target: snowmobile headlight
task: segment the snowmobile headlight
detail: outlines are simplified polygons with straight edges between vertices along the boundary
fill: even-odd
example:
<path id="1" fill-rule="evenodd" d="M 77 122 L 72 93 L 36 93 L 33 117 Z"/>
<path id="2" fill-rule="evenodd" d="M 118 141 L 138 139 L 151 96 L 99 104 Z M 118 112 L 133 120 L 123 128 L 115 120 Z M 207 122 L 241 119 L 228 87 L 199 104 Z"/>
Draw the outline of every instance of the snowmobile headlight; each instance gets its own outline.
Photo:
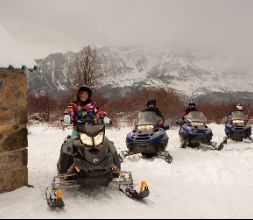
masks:
<path id="1" fill-rule="evenodd" d="M 233 120 L 233 124 L 241 126 L 244 126 L 245 125 L 245 121 L 243 120 Z"/>
<path id="2" fill-rule="evenodd" d="M 103 143 L 104 136 L 104 132 L 99 133 L 97 136 L 94 137 L 94 142 L 95 146 L 97 146 Z"/>
<path id="3" fill-rule="evenodd" d="M 138 130 L 145 131 L 149 131 L 153 129 L 154 129 L 154 125 L 140 125 L 139 127 L 138 125 Z"/>
<path id="4" fill-rule="evenodd" d="M 93 141 L 91 137 L 83 133 L 80 134 L 80 139 L 81 141 L 84 145 L 93 146 Z"/>
<path id="5" fill-rule="evenodd" d="M 192 126 L 195 127 L 203 127 L 204 125 L 204 123 L 200 122 L 192 122 Z"/>

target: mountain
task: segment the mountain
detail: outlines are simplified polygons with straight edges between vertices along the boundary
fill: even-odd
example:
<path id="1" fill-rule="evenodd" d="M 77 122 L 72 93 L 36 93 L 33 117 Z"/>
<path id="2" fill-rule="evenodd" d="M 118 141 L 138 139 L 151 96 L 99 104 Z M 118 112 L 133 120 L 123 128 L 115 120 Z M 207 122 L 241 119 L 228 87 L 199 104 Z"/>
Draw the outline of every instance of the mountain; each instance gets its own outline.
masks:
<path id="1" fill-rule="evenodd" d="M 39 66 L 39 70 L 26 73 L 28 74 L 28 78 L 29 92 L 31 93 L 42 94 L 47 93 L 51 96 L 55 98 L 59 97 L 62 92 L 67 91 L 70 86 L 71 86 L 71 82 L 68 77 L 68 55 L 63 55 L 62 53 L 58 53 L 56 54 L 52 54 L 45 58 L 46 59 L 36 60 L 36 61 Z"/>
<path id="2" fill-rule="evenodd" d="M 144 87 L 151 87 L 155 86 L 167 88 L 173 88 L 182 94 L 194 97 L 211 93 L 242 93 L 246 92 L 253 93 L 253 81 L 248 79 L 250 74 L 246 69 L 240 68 L 221 60 L 203 56 L 188 50 L 179 50 L 173 47 L 145 50 L 141 48 L 136 48 L 122 47 L 118 48 L 112 47 L 103 47 L 97 49 L 97 56 L 98 70 L 103 74 L 104 78 L 102 84 L 98 87 L 109 97 L 120 98 L 120 97 Z M 43 93 L 47 92 L 52 96 L 56 98 L 69 89 L 73 83 L 70 75 L 68 69 L 69 64 L 74 60 L 76 53 L 69 52 L 65 54 L 59 53 L 51 54 L 44 59 L 37 60 L 39 70 L 31 73 L 28 75 L 30 92 L 37 93 Z M 217 61 L 220 61 L 219 65 Z"/>

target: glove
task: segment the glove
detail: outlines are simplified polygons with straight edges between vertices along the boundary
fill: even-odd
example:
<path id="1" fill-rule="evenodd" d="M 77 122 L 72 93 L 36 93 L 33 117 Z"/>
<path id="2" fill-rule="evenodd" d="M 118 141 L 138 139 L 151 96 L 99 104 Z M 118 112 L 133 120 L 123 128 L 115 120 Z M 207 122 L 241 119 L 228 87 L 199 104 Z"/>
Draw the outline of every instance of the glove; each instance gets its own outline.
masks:
<path id="1" fill-rule="evenodd" d="M 111 119 L 110 118 L 106 116 L 106 117 L 103 118 L 104 125 L 105 124 L 111 124 Z"/>

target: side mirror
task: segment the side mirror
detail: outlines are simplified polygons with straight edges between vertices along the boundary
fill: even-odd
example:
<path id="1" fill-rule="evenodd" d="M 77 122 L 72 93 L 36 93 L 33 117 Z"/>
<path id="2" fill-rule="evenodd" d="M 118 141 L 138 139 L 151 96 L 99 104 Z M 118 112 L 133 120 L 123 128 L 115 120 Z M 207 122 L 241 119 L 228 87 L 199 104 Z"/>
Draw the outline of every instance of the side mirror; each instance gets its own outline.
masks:
<path id="1" fill-rule="evenodd" d="M 180 126 L 182 126 L 184 124 L 184 120 L 180 119 L 178 119 L 177 121 L 176 119 L 176 124 Z"/>
<path id="2" fill-rule="evenodd" d="M 163 125 L 163 126 L 165 130 L 169 130 L 170 128 L 170 122 L 167 120 L 166 120 Z"/>
<path id="3" fill-rule="evenodd" d="M 65 115 L 63 121 L 63 125 L 68 126 L 72 125 L 72 123 L 71 116 L 69 115 Z"/>

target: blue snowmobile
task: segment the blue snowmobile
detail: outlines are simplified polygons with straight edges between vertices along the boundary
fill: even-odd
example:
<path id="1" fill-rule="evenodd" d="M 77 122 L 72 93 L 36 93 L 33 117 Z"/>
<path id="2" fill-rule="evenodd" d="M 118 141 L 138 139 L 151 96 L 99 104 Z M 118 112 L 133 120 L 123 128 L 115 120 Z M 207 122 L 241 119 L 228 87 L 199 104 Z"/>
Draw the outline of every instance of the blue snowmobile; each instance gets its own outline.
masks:
<path id="1" fill-rule="evenodd" d="M 215 150 L 219 150 L 219 151 L 223 149 L 223 143 L 219 144 L 212 142 L 213 133 L 211 129 L 207 126 L 207 119 L 205 115 L 202 112 L 198 111 L 193 111 L 186 115 L 182 123 L 181 121 L 181 126 L 179 132 L 180 137 L 181 141 L 181 148 L 191 147 L 196 148 L 202 147 L 206 149 Z"/>
<path id="2" fill-rule="evenodd" d="M 244 139 L 248 139 L 252 141 L 251 135 L 252 133 L 252 128 L 248 123 L 248 115 L 241 111 L 233 111 L 227 118 L 227 120 L 225 125 L 225 129 L 226 137 L 224 143 L 227 143 L 227 140 L 230 139 L 234 141 L 243 141 Z"/>
<path id="3" fill-rule="evenodd" d="M 157 116 L 156 112 L 149 111 L 139 112 L 137 121 L 134 123 L 134 127 L 133 131 L 128 134 L 126 140 L 128 151 L 123 151 L 122 153 L 123 157 L 125 157 L 136 154 L 142 154 L 142 156 L 148 158 L 156 156 L 165 159 L 166 162 L 171 163 L 172 161 L 172 157 L 168 151 L 166 151 L 166 146 L 167 148 L 169 138 L 166 132 L 169 128 L 161 117 Z"/>

